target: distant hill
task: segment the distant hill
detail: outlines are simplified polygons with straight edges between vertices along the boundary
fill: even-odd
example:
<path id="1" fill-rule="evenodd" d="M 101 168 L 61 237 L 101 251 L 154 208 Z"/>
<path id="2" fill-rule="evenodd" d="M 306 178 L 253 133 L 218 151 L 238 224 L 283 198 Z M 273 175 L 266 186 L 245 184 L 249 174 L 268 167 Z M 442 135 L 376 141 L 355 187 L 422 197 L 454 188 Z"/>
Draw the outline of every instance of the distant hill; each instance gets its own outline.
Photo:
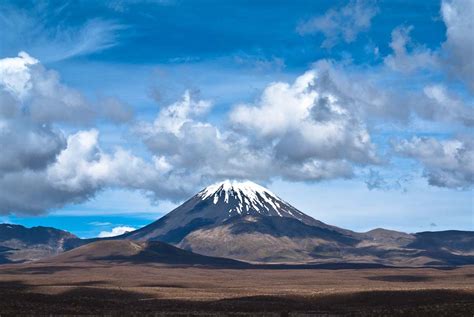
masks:
<path id="1" fill-rule="evenodd" d="M 180 249 L 165 243 L 156 241 L 144 242 L 139 242 L 127 240 L 110 240 L 106 241 L 98 241 L 87 244 L 61 254 L 51 258 L 39 262 L 69 264 L 78 263 L 87 263 L 100 261 L 130 264 L 145 263 L 177 266 L 181 265 L 219 267 L 246 267 L 247 264 L 236 260 L 199 255 L 192 252 Z"/>
<path id="2" fill-rule="evenodd" d="M 48 227 L 37 227 L 27 228 L 21 225 L 5 224 L 0 224 L 0 263 L 5 263 L 20 262 L 36 260 L 55 255 L 83 244 L 84 242 L 76 236 L 66 231 Z"/>

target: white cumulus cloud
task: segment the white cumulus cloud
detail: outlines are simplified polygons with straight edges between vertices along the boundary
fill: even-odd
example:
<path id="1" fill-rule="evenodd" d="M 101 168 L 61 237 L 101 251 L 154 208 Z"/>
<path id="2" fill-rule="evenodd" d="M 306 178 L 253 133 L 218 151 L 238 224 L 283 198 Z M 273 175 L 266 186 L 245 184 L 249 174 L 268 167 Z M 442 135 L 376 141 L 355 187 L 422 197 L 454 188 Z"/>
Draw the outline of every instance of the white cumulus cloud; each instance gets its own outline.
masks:
<path id="1" fill-rule="evenodd" d="M 433 68 L 438 66 L 437 54 L 436 53 L 421 45 L 412 43 L 410 33 L 414 27 L 411 26 L 399 26 L 393 30 L 391 35 L 392 39 L 390 46 L 394 52 L 384 58 L 385 64 L 391 68 L 391 69 L 405 73 L 410 73 L 416 70 Z"/>
<path id="2" fill-rule="evenodd" d="M 422 137 L 414 137 L 409 140 L 402 140 L 394 144 L 394 150 L 399 154 L 411 158 L 419 160 L 424 166 L 424 175 L 428 180 L 429 184 L 440 187 L 457 188 L 466 188 L 471 187 L 474 183 L 474 140 L 468 137 L 464 138 L 456 138 L 444 140 L 439 140 L 432 138 Z"/>
<path id="3" fill-rule="evenodd" d="M 471 90 L 474 91 L 474 38 L 473 34 L 474 26 L 474 1 L 468 0 L 442 0 L 441 11 L 442 17 L 447 29 L 446 32 L 446 41 L 443 45 L 443 58 L 445 65 L 450 73 L 454 76 L 464 81 Z"/>
<path id="4" fill-rule="evenodd" d="M 126 226 L 117 226 L 119 227 L 115 227 L 110 231 L 101 231 L 98 236 L 100 238 L 112 237 L 121 235 L 128 232 L 136 230 L 137 229 L 132 227 Z"/>

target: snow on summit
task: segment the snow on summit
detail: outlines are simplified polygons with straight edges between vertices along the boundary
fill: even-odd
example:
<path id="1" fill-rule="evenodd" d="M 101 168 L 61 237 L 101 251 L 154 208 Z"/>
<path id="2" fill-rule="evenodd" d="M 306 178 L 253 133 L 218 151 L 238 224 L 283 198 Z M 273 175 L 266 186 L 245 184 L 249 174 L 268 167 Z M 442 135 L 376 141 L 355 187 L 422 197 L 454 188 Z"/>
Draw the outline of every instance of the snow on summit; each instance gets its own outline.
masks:
<path id="1" fill-rule="evenodd" d="M 198 194 L 204 199 L 216 194 L 218 195 L 223 191 L 225 195 L 225 200 L 228 201 L 228 197 L 229 193 L 236 193 L 239 197 L 240 201 L 242 199 L 241 195 L 245 196 L 254 200 L 258 199 L 257 192 L 261 197 L 270 196 L 278 200 L 277 196 L 267 189 L 253 182 L 249 181 L 233 181 L 228 180 L 213 184 L 207 187 Z"/>
<path id="2" fill-rule="evenodd" d="M 203 200 L 212 199 L 214 205 L 220 203 L 229 204 L 228 214 L 232 214 L 236 212 L 241 215 L 243 214 L 256 213 L 263 215 L 273 214 L 282 217 L 289 216 L 296 217 L 292 208 L 284 208 L 288 205 L 269 190 L 251 181 L 233 181 L 228 180 L 208 186 L 197 194 Z"/>

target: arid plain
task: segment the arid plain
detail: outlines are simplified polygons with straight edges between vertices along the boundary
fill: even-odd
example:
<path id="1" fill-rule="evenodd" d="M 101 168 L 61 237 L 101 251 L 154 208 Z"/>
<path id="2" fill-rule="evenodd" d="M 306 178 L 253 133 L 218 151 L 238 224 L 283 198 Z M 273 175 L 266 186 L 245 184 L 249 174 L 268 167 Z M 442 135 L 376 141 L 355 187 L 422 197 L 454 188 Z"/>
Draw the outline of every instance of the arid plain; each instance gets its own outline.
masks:
<path id="1" fill-rule="evenodd" d="M 112 263 L 104 262 L 76 263 L 72 266 L 47 263 L 4 265 L 0 268 L 0 307 L 1 315 L 18 314 L 111 314 L 196 315 L 200 316 L 233 315 L 303 316 L 308 314 L 351 315 L 369 316 L 373 315 L 454 316 L 471 316 L 474 311 L 474 266 L 445 269 L 420 268 L 322 269 L 222 269 L 190 266 L 176 267 L 148 264 Z"/>

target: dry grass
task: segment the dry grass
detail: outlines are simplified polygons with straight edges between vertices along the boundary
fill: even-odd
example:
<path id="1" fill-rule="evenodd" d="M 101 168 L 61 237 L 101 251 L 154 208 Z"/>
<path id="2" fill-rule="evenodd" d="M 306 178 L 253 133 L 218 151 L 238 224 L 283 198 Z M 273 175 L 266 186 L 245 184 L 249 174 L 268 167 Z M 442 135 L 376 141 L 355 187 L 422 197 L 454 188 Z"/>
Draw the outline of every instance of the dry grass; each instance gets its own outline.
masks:
<path id="1" fill-rule="evenodd" d="M 0 267 L 0 312 L 5 313 L 109 314 L 179 313 L 214 314 L 237 312 L 254 314 L 258 312 L 300 314 L 304 312 L 340 314 L 377 315 L 381 314 L 400 315 L 461 315 L 472 316 L 474 309 L 474 265 L 449 270 L 433 269 L 398 268 L 343 270 L 306 269 L 292 270 L 246 269 L 212 269 L 189 267 L 174 268 L 156 265 L 121 265 L 104 263 L 83 263 L 72 266 L 31 264 L 27 265 L 6 265 Z"/>

